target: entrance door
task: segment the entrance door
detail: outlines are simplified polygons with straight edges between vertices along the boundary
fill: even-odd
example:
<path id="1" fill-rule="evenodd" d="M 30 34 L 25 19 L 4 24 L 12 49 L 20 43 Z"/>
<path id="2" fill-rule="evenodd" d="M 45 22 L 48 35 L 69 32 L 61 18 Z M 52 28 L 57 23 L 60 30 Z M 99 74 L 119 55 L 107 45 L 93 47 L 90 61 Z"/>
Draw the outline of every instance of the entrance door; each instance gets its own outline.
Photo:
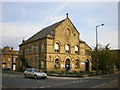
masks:
<path id="1" fill-rule="evenodd" d="M 89 60 L 87 59 L 85 63 L 85 67 L 86 71 L 89 71 Z"/>
<path id="2" fill-rule="evenodd" d="M 16 65 L 13 64 L 13 70 L 16 70 Z"/>
<path id="3" fill-rule="evenodd" d="M 66 61 L 65 65 L 66 71 L 69 71 L 70 69 L 70 59 L 66 59 Z"/>

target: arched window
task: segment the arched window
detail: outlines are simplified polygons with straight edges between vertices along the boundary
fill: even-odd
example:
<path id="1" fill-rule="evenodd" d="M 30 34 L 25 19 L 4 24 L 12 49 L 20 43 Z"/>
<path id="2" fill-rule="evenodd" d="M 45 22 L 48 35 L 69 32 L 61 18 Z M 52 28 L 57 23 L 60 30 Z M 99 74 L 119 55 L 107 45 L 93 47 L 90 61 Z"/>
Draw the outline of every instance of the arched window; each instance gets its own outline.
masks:
<path id="1" fill-rule="evenodd" d="M 39 52 L 39 46 L 37 44 L 36 49 L 36 54 L 40 53 Z"/>
<path id="2" fill-rule="evenodd" d="M 30 47 L 28 47 L 28 54 L 30 54 Z"/>
<path id="3" fill-rule="evenodd" d="M 75 45 L 75 53 L 78 54 L 79 54 L 79 46 L 77 45 Z"/>
<path id="4" fill-rule="evenodd" d="M 66 44 L 65 49 L 66 53 L 70 53 L 70 45 L 68 44 Z"/>
<path id="5" fill-rule="evenodd" d="M 55 67 L 56 69 L 60 68 L 60 64 L 59 59 L 56 59 L 55 62 Z"/>
<path id="6" fill-rule="evenodd" d="M 34 46 L 32 46 L 31 49 L 32 55 L 34 52 Z"/>
<path id="7" fill-rule="evenodd" d="M 44 62 L 45 61 L 41 60 L 41 67 L 43 70 L 44 66 Z"/>
<path id="8" fill-rule="evenodd" d="M 36 52 L 36 46 L 34 46 L 34 55 Z"/>
<path id="9" fill-rule="evenodd" d="M 24 51 L 25 49 L 24 53 L 26 56 L 27 51 L 25 47 Z"/>
<path id="10" fill-rule="evenodd" d="M 75 61 L 75 68 L 79 68 L 80 67 L 80 63 L 78 59 L 76 60 Z"/>
<path id="11" fill-rule="evenodd" d="M 59 44 L 57 43 L 55 43 L 54 47 L 55 53 L 59 53 L 60 49 L 59 51 Z"/>
<path id="12" fill-rule="evenodd" d="M 43 54 L 44 50 L 44 43 L 42 41 L 41 46 L 41 51 Z"/>

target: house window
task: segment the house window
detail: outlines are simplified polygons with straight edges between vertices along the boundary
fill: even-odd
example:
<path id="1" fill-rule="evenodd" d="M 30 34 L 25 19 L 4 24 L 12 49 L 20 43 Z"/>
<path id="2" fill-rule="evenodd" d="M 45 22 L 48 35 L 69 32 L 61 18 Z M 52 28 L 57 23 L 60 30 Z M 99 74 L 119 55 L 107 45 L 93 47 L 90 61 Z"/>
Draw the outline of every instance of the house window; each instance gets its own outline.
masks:
<path id="1" fill-rule="evenodd" d="M 10 61 L 10 58 L 8 58 L 8 61 Z"/>
<path id="2" fill-rule="evenodd" d="M 44 50 L 44 43 L 42 43 L 41 46 L 41 51 L 43 54 Z"/>
<path id="3" fill-rule="evenodd" d="M 2 64 L 2 68 L 6 67 L 6 65 L 4 64 Z"/>
<path id="4" fill-rule="evenodd" d="M 13 62 L 16 62 L 16 58 L 15 59 L 14 57 Z"/>
<path id="5" fill-rule="evenodd" d="M 39 53 L 39 49 L 37 44 L 36 49 L 36 53 L 38 54 Z"/>
<path id="6" fill-rule="evenodd" d="M 57 43 L 56 42 L 54 47 L 55 53 L 59 53 L 59 44 Z"/>
<path id="7" fill-rule="evenodd" d="M 55 67 L 56 69 L 60 68 L 60 64 L 59 59 L 56 59 L 55 62 Z"/>
<path id="8" fill-rule="evenodd" d="M 79 46 L 77 45 L 75 45 L 75 53 L 78 54 L 79 54 Z"/>
<path id="9" fill-rule="evenodd" d="M 34 49 L 34 46 L 32 46 L 31 50 L 33 53 Z"/>
<path id="10" fill-rule="evenodd" d="M 16 70 L 16 65 L 14 63 L 13 68 L 13 70 Z"/>
<path id="11" fill-rule="evenodd" d="M 32 46 L 31 49 L 30 53 L 33 54 L 34 52 L 34 48 L 36 47 Z"/>
<path id="12" fill-rule="evenodd" d="M 85 55 L 88 55 L 89 54 L 89 50 L 85 50 Z"/>
<path id="13" fill-rule="evenodd" d="M 7 64 L 7 67 L 10 68 L 11 68 L 11 64 Z"/>
<path id="14" fill-rule="evenodd" d="M 29 53 L 29 48 L 27 48 L 27 56 Z"/>
<path id="15" fill-rule="evenodd" d="M 2 63 L 5 63 L 6 62 L 5 58 L 3 58 Z"/>
<path id="16" fill-rule="evenodd" d="M 42 59 L 41 64 L 41 68 L 44 68 L 44 61 Z"/>
<path id="17" fill-rule="evenodd" d="M 24 49 L 24 53 L 26 56 L 26 49 Z"/>
<path id="18" fill-rule="evenodd" d="M 65 47 L 65 49 L 66 53 L 70 53 L 70 45 L 68 43 Z"/>
<path id="19" fill-rule="evenodd" d="M 51 33 L 52 36 L 54 36 L 54 30 L 52 30 Z"/>
<path id="20" fill-rule="evenodd" d="M 80 63 L 78 59 L 75 61 L 75 68 L 79 68 L 80 67 Z"/>
<path id="21" fill-rule="evenodd" d="M 16 54 L 19 54 L 17 51 Z"/>

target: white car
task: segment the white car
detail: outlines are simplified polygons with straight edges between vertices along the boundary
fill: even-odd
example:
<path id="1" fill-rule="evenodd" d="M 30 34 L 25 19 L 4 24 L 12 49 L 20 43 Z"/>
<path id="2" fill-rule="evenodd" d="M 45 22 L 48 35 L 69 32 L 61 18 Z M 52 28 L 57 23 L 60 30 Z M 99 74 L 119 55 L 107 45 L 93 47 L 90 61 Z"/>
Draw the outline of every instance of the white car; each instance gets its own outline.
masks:
<path id="1" fill-rule="evenodd" d="M 34 77 L 35 79 L 40 78 L 44 78 L 44 80 L 47 76 L 47 74 L 43 72 L 39 72 L 39 69 L 35 68 L 29 68 L 24 71 L 24 76 L 25 78 L 30 77 Z"/>

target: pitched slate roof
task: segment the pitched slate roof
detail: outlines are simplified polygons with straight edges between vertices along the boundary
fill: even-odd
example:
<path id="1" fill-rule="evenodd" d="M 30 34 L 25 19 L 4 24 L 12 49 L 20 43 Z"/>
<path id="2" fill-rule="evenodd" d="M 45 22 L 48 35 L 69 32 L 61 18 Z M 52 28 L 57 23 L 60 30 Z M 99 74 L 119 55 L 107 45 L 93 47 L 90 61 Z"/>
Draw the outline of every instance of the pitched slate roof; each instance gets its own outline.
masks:
<path id="1" fill-rule="evenodd" d="M 66 19 L 62 20 L 58 22 L 47 27 L 42 29 L 42 30 L 37 33 L 31 37 L 27 40 L 22 43 L 23 44 L 25 44 L 33 41 L 47 37 L 48 33 L 49 35 L 52 30 L 53 30 L 62 23 L 62 22 Z"/>
<path id="2" fill-rule="evenodd" d="M 79 40 L 80 43 L 84 43 L 86 42 L 80 39 Z"/>

